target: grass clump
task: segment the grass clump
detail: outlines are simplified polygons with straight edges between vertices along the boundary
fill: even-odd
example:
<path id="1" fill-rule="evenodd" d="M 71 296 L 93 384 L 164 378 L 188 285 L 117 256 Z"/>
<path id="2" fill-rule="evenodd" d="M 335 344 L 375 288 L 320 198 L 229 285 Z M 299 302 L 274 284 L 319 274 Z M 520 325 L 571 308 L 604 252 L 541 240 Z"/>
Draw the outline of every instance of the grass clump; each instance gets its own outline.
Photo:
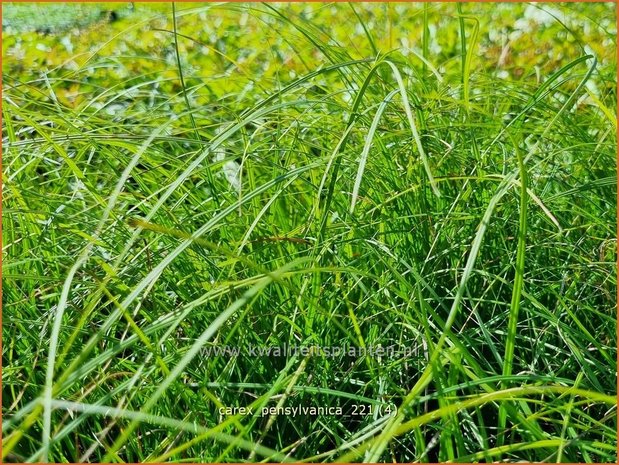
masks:
<path id="1" fill-rule="evenodd" d="M 614 4 L 176 4 L 138 4 L 109 20 L 51 32 L 6 29 L 3 40 L 3 432 L 3 453 L 7 461 L 102 462 L 380 461 L 525 461 L 614 462 L 616 458 L 616 73 Z"/>

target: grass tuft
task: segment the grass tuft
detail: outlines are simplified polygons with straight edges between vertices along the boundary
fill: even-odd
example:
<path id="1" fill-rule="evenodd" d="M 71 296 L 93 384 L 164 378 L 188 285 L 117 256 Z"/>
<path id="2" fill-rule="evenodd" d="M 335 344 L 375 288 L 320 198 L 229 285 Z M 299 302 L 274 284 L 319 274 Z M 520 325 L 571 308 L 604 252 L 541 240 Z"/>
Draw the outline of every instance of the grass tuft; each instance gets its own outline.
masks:
<path id="1" fill-rule="evenodd" d="M 558 4 L 334 3 L 83 4 L 80 19 L 67 20 L 65 7 L 48 4 L 55 27 L 43 30 L 36 17 L 42 6 L 3 4 L 3 460 L 14 462 L 475 462 L 616 462 L 616 228 L 617 220 L 615 3 Z"/>

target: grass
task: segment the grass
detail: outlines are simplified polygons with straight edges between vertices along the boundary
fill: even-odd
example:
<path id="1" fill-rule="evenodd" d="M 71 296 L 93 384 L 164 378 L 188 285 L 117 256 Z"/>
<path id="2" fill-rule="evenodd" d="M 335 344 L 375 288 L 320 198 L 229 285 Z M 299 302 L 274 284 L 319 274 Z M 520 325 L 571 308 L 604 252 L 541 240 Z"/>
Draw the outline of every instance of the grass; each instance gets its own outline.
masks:
<path id="1" fill-rule="evenodd" d="M 255 462 L 259 461 L 472 462 L 616 462 L 616 419 L 616 68 L 615 4 L 137 4 L 112 15 L 109 4 L 88 6 L 72 26 L 57 12 L 58 29 L 42 30 L 28 4 L 4 4 L 3 65 L 3 460 L 12 462 Z M 283 356 L 253 350 L 294 348 Z"/>

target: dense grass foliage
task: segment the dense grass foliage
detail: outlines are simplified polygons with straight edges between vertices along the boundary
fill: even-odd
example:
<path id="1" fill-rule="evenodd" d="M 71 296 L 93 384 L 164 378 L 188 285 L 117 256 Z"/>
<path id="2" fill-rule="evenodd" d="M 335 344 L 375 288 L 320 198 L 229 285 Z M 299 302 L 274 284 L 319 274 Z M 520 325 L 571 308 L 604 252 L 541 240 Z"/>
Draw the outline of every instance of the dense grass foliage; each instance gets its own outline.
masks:
<path id="1" fill-rule="evenodd" d="M 28 5 L 4 4 L 3 71 L 3 369 L 2 373 L 3 455 L 9 461 L 97 462 L 388 461 L 497 461 L 616 462 L 616 37 L 614 4 L 311 4 L 87 5 L 74 24 L 42 29 L 30 10 L 32 25 L 10 26 L 11 18 L 28 17 Z M 296 348 L 282 356 L 252 350 Z M 216 354 L 214 347 L 240 352 Z M 223 407 L 251 407 L 250 413 Z"/>

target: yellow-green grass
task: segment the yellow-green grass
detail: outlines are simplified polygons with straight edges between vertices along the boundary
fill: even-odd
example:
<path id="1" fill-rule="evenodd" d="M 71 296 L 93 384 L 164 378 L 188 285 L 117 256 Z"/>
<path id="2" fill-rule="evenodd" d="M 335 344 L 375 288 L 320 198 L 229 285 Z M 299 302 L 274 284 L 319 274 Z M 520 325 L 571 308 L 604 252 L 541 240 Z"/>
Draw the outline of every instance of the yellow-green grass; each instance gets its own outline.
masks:
<path id="1" fill-rule="evenodd" d="M 25 27 L 4 30 L 3 52 L 3 456 L 8 461 L 100 462 L 383 461 L 495 461 L 616 462 L 616 37 L 614 4 L 235 4 L 139 4 L 82 4 L 85 21 L 61 22 L 52 30 L 41 30 L 35 17 Z M 330 407 L 340 413 L 296 415 L 268 412 L 271 408 Z M 310 351 L 283 356 L 251 355 L 253 348 L 301 347 Z M 364 355 L 319 355 L 316 347 L 362 348 Z M 32 5 L 4 4 L 5 19 L 33 13 Z M 240 349 L 237 355 L 212 355 L 213 346 Z"/>

